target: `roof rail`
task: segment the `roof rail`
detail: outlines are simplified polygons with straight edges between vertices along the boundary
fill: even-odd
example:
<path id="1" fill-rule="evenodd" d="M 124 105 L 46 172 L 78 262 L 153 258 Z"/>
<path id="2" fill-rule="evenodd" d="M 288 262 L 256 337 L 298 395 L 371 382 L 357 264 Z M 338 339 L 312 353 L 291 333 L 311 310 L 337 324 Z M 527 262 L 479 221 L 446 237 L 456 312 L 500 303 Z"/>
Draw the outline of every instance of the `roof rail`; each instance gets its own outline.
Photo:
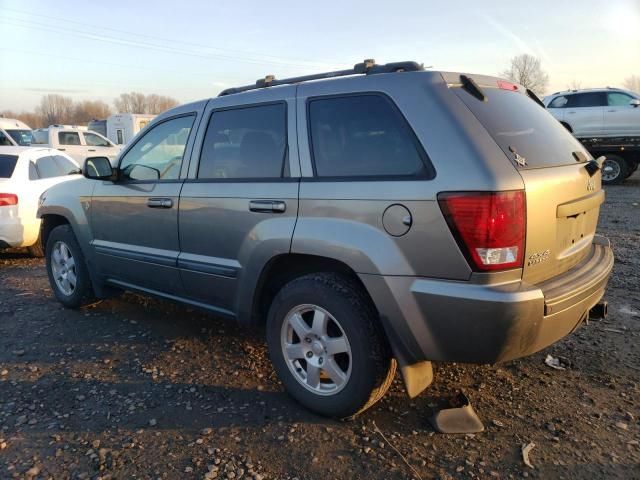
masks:
<path id="1" fill-rule="evenodd" d="M 229 88 L 222 91 L 218 96 L 224 96 L 257 89 L 280 85 L 295 84 L 312 80 L 325 79 L 360 74 L 368 75 L 373 74 L 390 73 L 412 71 L 420 71 L 424 70 L 424 65 L 413 61 L 396 62 L 379 65 L 372 59 L 367 59 L 360 63 L 356 64 L 352 69 L 341 70 L 277 80 L 274 75 L 268 75 L 262 79 L 258 79 L 254 85 L 249 85 L 238 87 Z"/>

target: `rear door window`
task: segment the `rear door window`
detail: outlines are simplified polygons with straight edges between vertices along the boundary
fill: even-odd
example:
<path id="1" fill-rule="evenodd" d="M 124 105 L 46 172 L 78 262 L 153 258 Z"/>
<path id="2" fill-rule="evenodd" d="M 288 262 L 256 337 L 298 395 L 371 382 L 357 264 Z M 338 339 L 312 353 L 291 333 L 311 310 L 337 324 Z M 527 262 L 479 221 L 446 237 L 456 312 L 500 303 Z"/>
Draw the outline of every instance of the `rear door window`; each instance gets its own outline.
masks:
<path id="1" fill-rule="evenodd" d="M 524 94 L 491 87 L 482 87 L 482 91 L 486 97 L 486 101 L 479 100 L 461 88 L 451 88 L 478 119 L 509 159 L 514 159 L 516 153 L 525 159 L 526 165 L 518 168 L 528 169 L 571 164 L 576 162 L 572 153 L 576 151 L 582 151 L 582 147 L 564 127 L 545 109 Z"/>
<path id="2" fill-rule="evenodd" d="M 58 140 L 60 145 L 81 145 L 79 133 L 75 132 L 58 132 Z"/>
<path id="3" fill-rule="evenodd" d="M 279 178 L 287 175 L 286 168 L 287 139 L 286 130 L 286 104 L 278 103 L 218 111 L 214 111 L 209 122 L 201 154 L 198 175 L 199 179 L 241 179 Z"/>
<path id="4" fill-rule="evenodd" d="M 548 108 L 562 108 L 566 106 L 568 101 L 567 96 L 562 95 L 564 96 L 559 96 L 553 99 L 548 106 Z"/>
<path id="5" fill-rule="evenodd" d="M 569 96 L 567 107 L 572 108 L 603 107 L 606 103 L 606 98 L 604 92 L 590 92 L 586 93 L 582 93 L 576 94 Z"/>
<path id="6" fill-rule="evenodd" d="M 384 96 L 375 94 L 359 95 L 311 99 L 308 104 L 309 130 L 315 172 L 318 177 L 431 177 L 431 169 L 427 167 L 427 157 L 407 123 L 389 99 Z"/>
<path id="7" fill-rule="evenodd" d="M 17 164 L 18 156 L 12 155 L 0 154 L 0 178 L 11 178 L 13 174 L 16 164 Z"/>
<path id="8" fill-rule="evenodd" d="M 56 161 L 53 156 L 44 156 L 36 160 L 36 168 L 40 179 L 56 177 L 64 175 L 59 165 Z"/>

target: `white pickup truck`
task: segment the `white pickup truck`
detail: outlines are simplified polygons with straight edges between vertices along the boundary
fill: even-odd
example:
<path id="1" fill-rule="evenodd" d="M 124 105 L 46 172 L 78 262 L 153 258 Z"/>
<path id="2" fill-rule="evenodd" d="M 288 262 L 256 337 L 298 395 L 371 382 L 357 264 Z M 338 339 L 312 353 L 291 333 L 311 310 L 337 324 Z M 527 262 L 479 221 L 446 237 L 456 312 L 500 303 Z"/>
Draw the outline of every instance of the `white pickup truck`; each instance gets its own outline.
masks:
<path id="1" fill-rule="evenodd" d="M 75 160 L 79 166 L 83 166 L 85 159 L 89 157 L 100 156 L 107 157 L 113 163 L 119 154 L 121 149 L 106 138 L 96 132 L 90 131 L 85 127 L 72 126 L 68 125 L 51 125 L 50 127 L 33 130 L 32 146 L 53 148 L 64 152 Z"/>

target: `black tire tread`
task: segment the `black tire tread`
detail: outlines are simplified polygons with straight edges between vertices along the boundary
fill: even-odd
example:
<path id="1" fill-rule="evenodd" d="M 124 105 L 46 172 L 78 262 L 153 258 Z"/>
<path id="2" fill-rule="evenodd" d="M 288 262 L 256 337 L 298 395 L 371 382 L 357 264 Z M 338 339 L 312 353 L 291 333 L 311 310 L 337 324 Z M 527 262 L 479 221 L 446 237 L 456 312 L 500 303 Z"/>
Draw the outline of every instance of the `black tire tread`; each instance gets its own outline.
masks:
<path id="1" fill-rule="evenodd" d="M 378 319 L 378 314 L 370 299 L 359 284 L 347 276 L 331 272 L 320 272 L 301 276 L 288 283 L 281 291 L 290 288 L 295 288 L 300 284 L 310 282 L 323 285 L 349 301 L 356 311 L 362 312 L 362 324 L 365 328 L 372 349 L 370 359 L 375 362 L 374 368 L 375 374 L 374 387 L 368 399 L 352 414 L 341 418 L 352 418 L 368 409 L 383 397 L 393 382 L 397 365 L 395 359 L 393 358 L 381 325 Z"/>

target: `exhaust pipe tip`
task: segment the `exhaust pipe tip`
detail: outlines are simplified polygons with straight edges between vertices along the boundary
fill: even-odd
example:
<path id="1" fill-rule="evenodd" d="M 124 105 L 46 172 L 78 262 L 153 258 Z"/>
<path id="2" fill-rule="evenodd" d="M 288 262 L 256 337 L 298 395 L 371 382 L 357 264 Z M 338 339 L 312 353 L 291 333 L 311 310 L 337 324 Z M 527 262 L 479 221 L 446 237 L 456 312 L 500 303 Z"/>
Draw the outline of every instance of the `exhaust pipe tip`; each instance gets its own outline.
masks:
<path id="1" fill-rule="evenodd" d="M 608 301 L 601 301 L 592 308 L 589 313 L 589 317 L 593 319 L 606 319 L 608 315 Z"/>

